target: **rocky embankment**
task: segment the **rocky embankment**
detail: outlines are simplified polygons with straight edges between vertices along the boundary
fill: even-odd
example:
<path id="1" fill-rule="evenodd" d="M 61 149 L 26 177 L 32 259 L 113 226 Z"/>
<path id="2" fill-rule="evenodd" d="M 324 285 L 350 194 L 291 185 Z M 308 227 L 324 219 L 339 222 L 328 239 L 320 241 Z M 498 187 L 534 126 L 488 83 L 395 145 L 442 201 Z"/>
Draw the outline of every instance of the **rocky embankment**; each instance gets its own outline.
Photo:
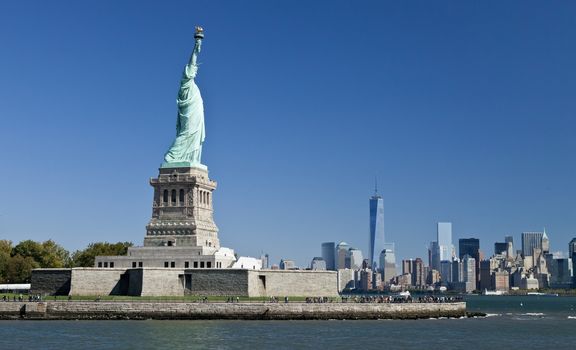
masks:
<path id="1" fill-rule="evenodd" d="M 345 319 L 415 319 L 449 317 L 462 317 L 467 316 L 465 302 L 446 303 L 335 303 L 200 303 L 178 302 L 113 302 L 45 301 L 43 302 L 0 302 L 0 319 L 40 319 L 47 320 L 52 319 L 67 320 L 90 319 L 229 319 L 266 320 Z"/>

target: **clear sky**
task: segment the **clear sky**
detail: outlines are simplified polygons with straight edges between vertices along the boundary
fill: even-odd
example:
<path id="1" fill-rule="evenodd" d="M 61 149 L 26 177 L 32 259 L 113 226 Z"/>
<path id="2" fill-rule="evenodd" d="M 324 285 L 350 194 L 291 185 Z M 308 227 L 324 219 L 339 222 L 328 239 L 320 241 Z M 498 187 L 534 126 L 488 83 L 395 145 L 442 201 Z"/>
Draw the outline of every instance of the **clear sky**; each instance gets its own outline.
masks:
<path id="1" fill-rule="evenodd" d="M 368 199 L 372 195 L 376 176 L 384 199 L 386 240 L 396 242 L 397 258 L 426 257 L 426 245 L 435 238 L 437 221 L 452 221 L 454 242 L 463 237 L 480 237 L 482 250 L 492 255 L 494 242 L 512 234 L 519 245 L 521 231 L 547 231 L 553 250 L 566 251 L 569 240 L 576 236 L 576 2 L 570 1 L 36 1 L 9 1 L 0 4 L 0 238 L 45 240 L 51 238 L 73 251 L 97 240 L 142 242 L 151 209 L 153 191 L 147 180 L 154 176 L 175 133 L 176 97 L 180 75 L 192 49 L 194 25 L 200 24 L 206 29 L 197 82 L 205 102 L 207 136 L 202 159 L 219 185 L 213 197 L 221 243 L 246 256 L 269 252 L 273 263 L 285 256 L 304 266 L 319 253 L 323 241 L 346 241 L 368 255 L 369 219 Z"/>

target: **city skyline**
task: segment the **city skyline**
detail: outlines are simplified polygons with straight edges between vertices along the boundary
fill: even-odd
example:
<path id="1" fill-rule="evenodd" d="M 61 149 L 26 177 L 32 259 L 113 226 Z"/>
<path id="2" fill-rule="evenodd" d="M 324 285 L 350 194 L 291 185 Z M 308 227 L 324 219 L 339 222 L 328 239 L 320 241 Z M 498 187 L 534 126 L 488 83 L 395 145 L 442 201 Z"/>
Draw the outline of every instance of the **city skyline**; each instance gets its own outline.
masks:
<path id="1" fill-rule="evenodd" d="M 350 2 L 275 4 L 264 2 L 214 4 L 205 0 L 192 4 L 153 4 L 106 1 L 82 4 L 31 2 L 6 4 L 0 12 L 0 29 L 5 33 L 0 69 L 1 160 L 5 166 L 0 183 L 0 236 L 13 241 L 54 239 L 71 251 L 85 247 L 89 242 L 127 240 L 141 246 L 153 193 L 148 184 L 174 134 L 174 101 L 182 66 L 193 45 L 194 24 L 203 25 L 209 40 L 203 49 L 198 80 L 202 84 L 209 134 L 203 156 L 219 188 L 214 201 L 221 242 L 250 257 L 266 252 L 274 264 L 284 257 L 307 267 L 322 241 L 344 241 L 368 254 L 367 199 L 376 175 L 386 206 L 386 240 L 395 243 L 395 258 L 425 257 L 428 243 L 434 240 L 436 222 L 453 222 L 453 244 L 460 238 L 477 237 L 486 255 L 505 235 L 513 235 L 518 243 L 522 232 L 541 231 L 544 226 L 552 237 L 550 251 L 566 251 L 566 244 L 575 234 L 576 163 L 568 161 L 576 148 L 573 95 L 576 31 L 569 10 L 547 5 L 521 6 L 517 3 L 472 5 L 454 1 L 445 5 L 368 2 L 359 6 Z"/>

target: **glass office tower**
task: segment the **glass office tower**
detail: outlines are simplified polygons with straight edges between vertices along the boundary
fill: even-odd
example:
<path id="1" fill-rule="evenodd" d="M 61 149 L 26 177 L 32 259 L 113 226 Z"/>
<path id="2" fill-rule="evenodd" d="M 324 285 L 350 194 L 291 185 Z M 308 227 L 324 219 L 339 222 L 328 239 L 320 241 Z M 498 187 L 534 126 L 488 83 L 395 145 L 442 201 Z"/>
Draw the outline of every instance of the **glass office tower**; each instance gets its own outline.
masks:
<path id="1" fill-rule="evenodd" d="M 452 224 L 449 222 L 439 222 L 437 225 L 437 240 L 439 248 L 440 261 L 452 261 L 453 255 L 453 250 L 454 250 L 452 242 Z"/>
<path id="2" fill-rule="evenodd" d="M 383 200 L 381 196 L 376 193 L 369 199 L 370 209 L 370 263 L 373 269 L 376 270 L 382 268 L 379 263 L 379 255 L 384 248 L 384 215 Z"/>

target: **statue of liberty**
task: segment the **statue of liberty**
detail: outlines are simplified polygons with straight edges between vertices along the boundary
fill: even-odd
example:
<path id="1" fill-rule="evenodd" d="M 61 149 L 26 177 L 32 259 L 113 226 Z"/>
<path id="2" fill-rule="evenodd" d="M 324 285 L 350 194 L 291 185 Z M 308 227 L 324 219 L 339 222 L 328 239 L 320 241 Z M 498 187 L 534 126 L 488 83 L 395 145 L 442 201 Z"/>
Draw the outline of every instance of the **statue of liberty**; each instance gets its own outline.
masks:
<path id="1" fill-rule="evenodd" d="M 164 162 L 161 167 L 164 168 L 187 167 L 194 167 L 203 169 L 207 169 L 206 166 L 201 164 L 202 145 L 205 139 L 205 130 L 203 101 L 199 89 L 194 81 L 198 70 L 197 57 L 201 50 L 201 44 L 204 36 L 202 27 L 196 27 L 195 36 L 195 46 L 189 61 L 185 68 L 182 76 L 177 100 L 178 112 L 176 127 L 176 138 L 164 156 Z"/>

